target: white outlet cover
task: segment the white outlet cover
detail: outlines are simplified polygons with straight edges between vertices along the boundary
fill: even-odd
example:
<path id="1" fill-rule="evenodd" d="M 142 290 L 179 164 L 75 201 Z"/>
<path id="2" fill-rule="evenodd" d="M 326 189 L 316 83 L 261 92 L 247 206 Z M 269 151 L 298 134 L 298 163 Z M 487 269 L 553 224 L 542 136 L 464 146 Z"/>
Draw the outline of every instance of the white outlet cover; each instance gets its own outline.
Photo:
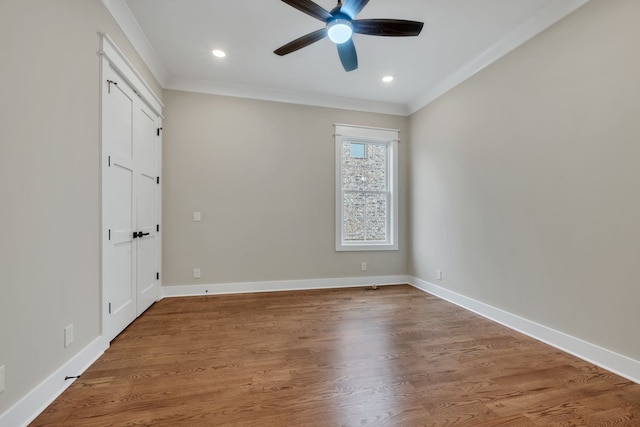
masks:
<path id="1" fill-rule="evenodd" d="M 194 212 L 193 215 L 193 220 L 194 222 L 198 222 L 201 221 L 201 212 Z"/>
<path id="2" fill-rule="evenodd" d="M 194 268 L 193 271 L 193 277 L 196 278 L 200 278 L 201 276 L 201 272 L 200 268 Z"/>

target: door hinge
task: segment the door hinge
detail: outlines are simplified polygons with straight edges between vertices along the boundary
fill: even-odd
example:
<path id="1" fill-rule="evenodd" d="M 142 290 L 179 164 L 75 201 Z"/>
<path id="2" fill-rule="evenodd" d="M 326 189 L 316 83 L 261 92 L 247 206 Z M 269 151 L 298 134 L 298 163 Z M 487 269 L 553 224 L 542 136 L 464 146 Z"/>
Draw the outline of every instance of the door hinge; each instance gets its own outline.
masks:
<path id="1" fill-rule="evenodd" d="M 108 86 L 108 91 L 109 95 L 110 93 L 111 84 L 113 84 L 117 86 L 119 84 L 116 82 L 111 80 L 107 80 Z"/>
<path id="2" fill-rule="evenodd" d="M 160 227 L 158 223 L 156 228 L 157 230 L 158 233 L 160 231 Z"/>
<path id="3" fill-rule="evenodd" d="M 163 129 L 162 127 L 158 128 L 157 129 L 157 136 L 160 136 L 160 134 Z"/>
<path id="4" fill-rule="evenodd" d="M 160 178 L 158 175 L 157 180 L 157 184 L 160 184 Z"/>
<path id="5" fill-rule="evenodd" d="M 111 303 L 108 303 L 108 313 L 111 314 Z"/>
<path id="6" fill-rule="evenodd" d="M 160 275 L 159 277 L 159 272 L 157 272 L 156 275 L 156 280 L 160 280 L 159 279 Z"/>

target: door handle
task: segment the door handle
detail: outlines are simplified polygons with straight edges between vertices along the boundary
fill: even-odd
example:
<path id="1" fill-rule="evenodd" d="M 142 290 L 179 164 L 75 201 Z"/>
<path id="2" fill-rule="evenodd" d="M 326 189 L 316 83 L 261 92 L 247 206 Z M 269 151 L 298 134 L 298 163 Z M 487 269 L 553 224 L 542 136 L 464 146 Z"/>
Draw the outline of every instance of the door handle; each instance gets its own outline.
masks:
<path id="1" fill-rule="evenodd" d="M 133 232 L 133 238 L 141 238 L 150 234 L 151 233 L 144 233 L 140 231 L 138 232 Z"/>

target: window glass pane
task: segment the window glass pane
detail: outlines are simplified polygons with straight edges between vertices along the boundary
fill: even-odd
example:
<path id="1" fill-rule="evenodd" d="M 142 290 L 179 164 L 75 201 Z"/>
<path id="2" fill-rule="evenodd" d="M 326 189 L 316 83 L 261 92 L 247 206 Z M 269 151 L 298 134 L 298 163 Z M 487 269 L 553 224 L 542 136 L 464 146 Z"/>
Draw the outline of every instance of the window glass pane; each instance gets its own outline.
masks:
<path id="1" fill-rule="evenodd" d="M 366 190 L 366 180 L 367 178 L 364 166 L 364 159 L 355 157 L 352 156 L 352 146 L 365 146 L 365 144 L 357 144 L 346 142 L 342 144 L 342 185 L 345 190 Z M 364 155 L 364 148 L 361 153 Z M 358 152 L 359 148 L 354 151 Z"/>
<path id="2" fill-rule="evenodd" d="M 379 194 L 372 194 L 353 192 L 345 192 L 343 199 L 343 207 L 344 211 L 343 222 L 343 233 L 345 241 L 385 241 L 387 237 L 387 196 L 385 193 Z"/>
<path id="3" fill-rule="evenodd" d="M 366 190 L 366 172 L 364 168 L 360 167 L 355 167 L 353 168 L 343 168 L 343 181 L 342 183 L 345 190 Z"/>
<path id="4" fill-rule="evenodd" d="M 342 181 L 343 189 L 350 190 L 387 191 L 387 172 L 388 150 L 386 145 L 377 143 L 356 143 L 346 142 L 342 144 Z"/>
<path id="5" fill-rule="evenodd" d="M 387 215 L 387 199 L 386 194 L 367 194 L 366 197 L 366 201 L 365 205 L 366 209 L 365 216 L 368 218 L 380 218 L 385 219 Z"/>
<path id="6" fill-rule="evenodd" d="M 378 143 L 361 143 L 343 142 L 342 147 L 342 187 L 344 192 L 343 201 L 343 237 L 345 241 L 385 241 L 387 236 L 387 173 L 388 151 L 387 145 Z M 370 194 L 371 190 L 380 193 Z"/>
<path id="7" fill-rule="evenodd" d="M 378 169 L 386 168 L 387 152 L 387 146 L 380 144 L 368 144 L 367 151 L 367 156 L 364 162 L 366 167 Z"/>
<path id="8" fill-rule="evenodd" d="M 365 238 L 368 241 L 386 241 L 386 223 L 384 220 L 376 219 L 368 219 L 367 224 Z"/>
<path id="9" fill-rule="evenodd" d="M 365 240 L 372 241 L 386 241 L 387 209 L 387 198 L 386 194 L 369 194 L 366 196 L 365 209 L 365 218 L 364 222 L 365 234 Z"/>
<path id="10" fill-rule="evenodd" d="M 351 146 L 352 144 L 348 142 L 344 142 L 342 145 L 342 160 L 343 168 L 358 167 L 364 167 L 364 157 L 353 157 L 351 154 Z M 358 145 L 364 145 L 363 143 Z"/>
<path id="11" fill-rule="evenodd" d="M 343 199 L 343 207 L 344 211 L 343 218 L 343 235 L 345 241 L 362 241 L 365 237 L 364 225 L 365 213 L 365 195 L 361 193 L 345 192 Z"/>
<path id="12" fill-rule="evenodd" d="M 351 143 L 349 144 L 350 148 L 350 156 L 351 158 L 355 158 L 364 159 L 365 157 L 365 144 L 359 143 Z"/>
<path id="13" fill-rule="evenodd" d="M 386 191 L 386 183 L 387 179 L 386 174 L 386 169 L 382 168 L 383 169 L 365 169 L 364 174 L 364 189 L 371 191 Z"/>

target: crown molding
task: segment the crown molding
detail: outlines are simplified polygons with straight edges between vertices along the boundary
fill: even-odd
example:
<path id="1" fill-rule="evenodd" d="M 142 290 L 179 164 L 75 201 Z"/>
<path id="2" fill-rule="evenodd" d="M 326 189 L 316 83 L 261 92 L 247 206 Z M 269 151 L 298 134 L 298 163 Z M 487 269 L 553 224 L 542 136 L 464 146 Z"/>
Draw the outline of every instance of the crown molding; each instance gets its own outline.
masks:
<path id="1" fill-rule="evenodd" d="M 336 97 L 299 91 L 275 89 L 246 85 L 232 84 L 203 80 L 175 77 L 170 77 L 164 86 L 165 89 L 184 91 L 260 100 L 323 107 L 404 116 L 409 116 L 408 106 L 402 104 L 342 97 Z"/>
<path id="2" fill-rule="evenodd" d="M 162 62 L 128 6 L 124 0 L 102 0 L 102 2 L 131 43 L 160 85 L 164 87 L 165 82 L 169 79 L 169 73 Z"/>
<path id="3" fill-rule="evenodd" d="M 591 0 L 556 0 L 524 22 L 501 40 L 477 56 L 455 72 L 408 104 L 409 115 L 413 114 L 477 73 L 553 25 L 590 1 Z"/>

